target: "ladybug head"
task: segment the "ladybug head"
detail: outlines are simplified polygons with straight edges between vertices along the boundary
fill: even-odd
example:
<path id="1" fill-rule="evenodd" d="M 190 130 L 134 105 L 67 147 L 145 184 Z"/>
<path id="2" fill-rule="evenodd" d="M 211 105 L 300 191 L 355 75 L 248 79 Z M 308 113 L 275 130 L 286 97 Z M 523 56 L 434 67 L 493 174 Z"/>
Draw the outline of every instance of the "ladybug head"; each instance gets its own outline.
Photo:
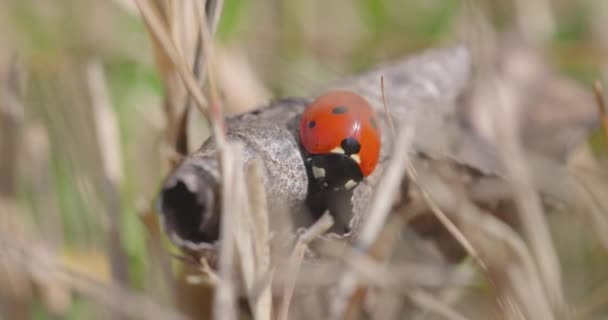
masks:
<path id="1" fill-rule="evenodd" d="M 307 165 L 314 180 L 321 188 L 335 191 L 342 190 L 350 190 L 356 186 L 363 179 L 363 175 L 357 162 L 348 154 L 344 154 L 332 153 L 333 154 L 311 155 L 307 160 Z"/>

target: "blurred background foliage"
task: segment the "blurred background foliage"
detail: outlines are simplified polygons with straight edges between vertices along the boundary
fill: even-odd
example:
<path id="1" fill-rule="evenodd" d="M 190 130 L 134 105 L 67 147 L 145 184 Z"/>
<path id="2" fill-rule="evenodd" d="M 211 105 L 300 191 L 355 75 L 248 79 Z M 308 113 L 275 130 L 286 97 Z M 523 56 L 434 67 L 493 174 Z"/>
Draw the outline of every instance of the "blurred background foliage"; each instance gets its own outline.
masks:
<path id="1" fill-rule="evenodd" d="M 130 0 L 100 1 L 67 0 L 59 1 L 5 0 L 0 3 L 0 67 L 5 72 L 13 59 L 17 59 L 22 71 L 24 109 L 14 141 L 18 141 L 14 183 L 0 200 L 4 212 L 10 206 L 24 237 L 43 241 L 55 249 L 67 264 L 103 282 L 110 281 L 110 267 L 108 258 L 110 211 L 119 209 L 120 237 L 127 261 L 129 286 L 150 294 L 171 304 L 169 291 L 151 257 L 151 242 L 140 217 L 152 207 L 159 184 L 168 167 L 163 132 L 166 123 L 162 110 L 162 87 L 154 63 L 150 43 L 135 6 Z M 240 100 L 227 100 L 228 112 L 237 113 L 262 104 L 272 97 L 308 94 L 322 88 L 323 84 L 426 48 L 452 44 L 463 36 L 461 27 L 469 5 L 459 0 L 339 0 L 332 1 L 226 0 L 218 34 L 218 53 L 221 69 L 227 69 L 222 93 L 227 97 L 249 90 L 241 80 L 253 78 L 253 93 Z M 547 59 L 562 72 L 588 85 L 597 79 L 605 79 L 608 68 L 608 2 L 599 0 L 552 0 L 550 4 L 553 27 L 543 46 Z M 113 198 L 108 189 L 90 90 L 87 81 L 87 65 L 99 61 L 103 67 L 119 134 L 115 146 L 119 152 L 121 177 L 117 184 L 118 196 Z M 68 295 L 64 300 L 35 294 L 22 301 L 20 306 L 31 310 L 22 314 L 29 319 L 45 319 L 53 315 L 67 319 L 104 318 L 99 308 L 84 298 Z M 523 1 L 503 1 L 483 0 L 473 3 L 482 9 L 497 31 L 510 31 L 519 21 Z M 197 135 L 192 144 L 200 144 L 208 133 L 201 119 L 195 120 Z M 556 230 L 573 242 L 581 240 L 568 238 L 568 227 Z M 2 154 L 2 162 L 14 155 Z M 587 258 L 593 260 L 598 257 L 591 253 Z"/>

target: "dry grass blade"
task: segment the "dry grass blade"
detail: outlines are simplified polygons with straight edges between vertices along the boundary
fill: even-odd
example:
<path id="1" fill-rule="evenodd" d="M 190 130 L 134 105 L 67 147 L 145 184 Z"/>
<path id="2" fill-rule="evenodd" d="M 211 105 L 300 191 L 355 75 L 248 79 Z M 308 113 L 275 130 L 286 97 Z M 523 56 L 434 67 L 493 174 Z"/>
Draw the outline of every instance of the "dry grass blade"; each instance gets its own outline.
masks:
<path id="1" fill-rule="evenodd" d="M 3 233 L 0 237 L 0 261 L 30 274 L 32 278 L 52 278 L 58 281 L 75 292 L 89 298 L 94 302 L 112 310 L 118 314 L 130 318 L 157 319 L 185 319 L 182 315 L 171 309 L 165 307 L 157 301 L 153 300 L 146 296 L 117 285 L 104 285 L 80 273 L 70 269 L 57 260 L 55 256 L 49 253 L 52 252 L 40 244 L 30 242 L 26 243 L 16 241 L 9 235 Z"/>
<path id="2" fill-rule="evenodd" d="M 452 320 L 467 320 L 467 318 L 451 308 L 449 306 L 438 300 L 430 294 L 422 290 L 412 290 L 408 295 L 411 301 L 423 309 L 431 311 L 445 319 Z"/>
<path id="3" fill-rule="evenodd" d="M 577 307 L 574 316 L 573 314 L 573 319 L 580 320 L 590 319 L 593 314 L 604 308 L 608 305 L 608 283 L 603 283 L 596 289 Z"/>
<path id="4" fill-rule="evenodd" d="M 408 177 L 416 186 L 419 190 L 427 204 L 433 213 L 452 235 L 462 246 L 467 252 L 483 269 L 487 270 L 487 267 L 479 255 L 477 251 L 466 237 L 433 200 L 430 196 L 427 190 L 426 190 L 417 183 L 417 176 L 416 171 L 409 160 L 406 166 Z M 395 129 L 392 117 L 388 109 L 388 105 L 386 101 L 384 86 L 384 76 L 380 76 L 380 85 L 382 92 L 382 100 L 387 118 L 394 139 L 395 137 Z"/>
<path id="5" fill-rule="evenodd" d="M 332 248 L 328 246 L 323 251 L 324 255 L 343 261 L 359 275 L 360 279 L 363 284 L 380 288 L 393 292 L 400 292 L 404 294 L 408 293 L 414 288 L 420 287 L 432 289 L 437 289 L 449 286 L 462 288 L 469 283 L 463 274 L 454 272 L 444 266 L 439 266 L 434 264 L 415 262 L 409 262 L 387 263 L 387 261 L 380 261 L 375 258 L 351 248 L 347 248 L 345 253 L 344 247 Z M 330 273 L 325 277 L 320 277 L 316 278 L 320 285 L 333 284 L 335 280 L 334 274 Z"/>
<path id="6" fill-rule="evenodd" d="M 173 141 L 176 129 L 175 127 L 177 119 L 179 102 L 176 100 L 183 95 L 183 88 L 178 84 L 179 79 L 176 73 L 175 67 L 170 58 L 165 52 L 162 45 L 159 40 L 155 37 L 153 32 L 149 32 L 156 66 L 160 77 L 167 91 L 163 104 L 163 109 L 167 122 L 166 132 L 165 136 L 168 141 Z M 172 7 L 172 1 L 160 0 L 150 0 L 151 8 L 158 16 L 164 27 L 169 30 L 174 28 L 172 17 L 169 13 Z M 127 0 L 132 6 L 134 15 L 139 13 L 136 1 L 131 0 Z M 146 24 L 146 28 L 149 30 L 150 26 Z"/>
<path id="7" fill-rule="evenodd" d="M 604 144 L 607 151 L 608 149 L 608 111 L 606 108 L 606 106 L 604 94 L 603 87 L 600 81 L 596 81 L 594 84 L 594 91 L 596 99 L 598 111 L 599 116 L 602 129 L 604 136 Z"/>
<path id="8" fill-rule="evenodd" d="M 256 310 L 256 305 L 250 294 L 252 292 L 257 279 L 256 260 L 259 260 L 256 254 L 255 246 L 254 223 L 252 220 L 251 210 L 249 202 L 249 196 L 246 189 L 243 175 L 243 171 L 241 167 L 235 168 L 233 183 L 229 196 L 235 204 L 233 208 L 235 209 L 232 224 L 233 233 L 235 240 L 235 251 L 236 260 L 243 284 L 239 287 L 244 287 L 244 291 L 249 299 L 249 304 L 252 310 Z M 235 145 L 234 152 L 242 152 L 240 148 Z"/>
<path id="9" fill-rule="evenodd" d="M 189 152 L 188 126 L 190 116 L 190 110 L 191 108 L 188 102 L 184 109 L 177 125 L 176 131 L 175 148 L 176 153 L 181 157 L 179 158 L 186 156 Z M 177 163 L 183 159 L 177 159 L 180 160 L 175 162 Z M 190 100 L 190 98 L 187 99 Z"/>
<path id="10" fill-rule="evenodd" d="M 437 205 L 432 199 L 426 190 L 417 183 L 417 175 L 414 167 L 409 162 L 407 165 L 407 171 L 408 177 L 419 189 L 429 207 L 435 215 L 452 235 L 475 260 L 482 268 L 487 270 L 487 267 L 477 252 L 472 245 L 466 238 L 465 236 L 457 227 Z M 388 106 L 385 95 L 384 78 L 385 77 L 381 76 L 381 87 L 383 104 L 387 118 L 393 137 L 395 136 L 396 132 L 393 123 L 392 117 L 388 109 Z"/>
<path id="11" fill-rule="evenodd" d="M 93 104 L 94 118 L 96 122 L 97 138 L 98 138 L 104 172 L 113 185 L 121 185 L 123 178 L 122 157 L 120 153 L 120 134 L 115 114 L 114 114 L 104 74 L 103 67 L 100 61 L 95 60 L 88 63 L 86 69 L 89 88 Z"/>
<path id="12" fill-rule="evenodd" d="M 604 250 L 608 251 L 608 222 L 606 214 L 605 192 L 603 197 L 597 190 L 593 189 L 592 184 L 584 178 L 577 177 L 581 200 L 586 202 L 588 214 L 590 215 L 590 219 L 593 227 L 599 240 L 604 246 Z"/>
<path id="13" fill-rule="evenodd" d="M 432 211 L 446 228 L 454 237 L 477 262 L 483 269 L 487 269 L 484 262 L 472 245 L 464 235 L 439 207 L 433 202 L 427 191 L 420 187 L 416 182 L 417 176 L 414 168 L 411 163 L 408 163 L 406 168 L 408 177 L 418 188 Z M 424 292 L 418 290 L 408 294 L 411 300 L 423 308 L 432 310 L 441 315 L 449 319 L 465 319 L 460 315 L 448 306 L 430 296 Z M 392 117 L 388 109 L 388 104 L 386 100 L 385 92 L 384 77 L 381 75 L 381 87 L 382 99 L 390 130 L 394 139 L 396 134 Z"/>
<path id="14" fill-rule="evenodd" d="M 255 159 L 248 167 L 246 173 L 247 190 L 249 199 L 251 212 L 253 245 L 255 260 L 255 278 L 257 282 L 262 281 L 269 270 L 271 261 L 270 258 L 270 247 L 269 220 L 266 199 L 266 194 L 262 183 L 263 173 L 263 165 L 261 160 Z M 258 295 L 253 295 L 254 293 L 250 291 L 249 293 L 252 300 L 254 316 L 256 320 L 270 320 L 272 317 L 272 294 L 270 285 L 270 281 L 262 284 Z"/>
<path id="15" fill-rule="evenodd" d="M 219 141 L 223 141 L 223 136 L 222 132 L 219 128 L 223 122 L 219 114 L 215 115 L 209 112 L 206 100 L 193 74 L 186 64 L 182 56 L 180 56 L 176 47 L 164 26 L 163 22 L 154 10 L 150 5 L 147 0 L 136 0 L 139 9 L 145 21 L 150 27 L 150 31 L 160 44 L 162 48 L 175 66 L 190 95 L 194 98 L 195 103 L 201 112 L 210 122 L 214 130 L 214 136 Z"/>
<path id="16" fill-rule="evenodd" d="M 563 311 L 567 310 L 563 291 L 560 266 L 542 206 L 541 202 L 531 180 L 531 172 L 524 159 L 524 151 L 518 140 L 516 130 L 514 110 L 517 109 L 513 102 L 514 98 L 509 96 L 509 91 L 496 79 L 494 83 L 496 101 L 498 106 L 494 119 L 497 147 L 501 159 L 511 183 L 518 213 L 525 236 L 531 248 L 536 261 L 545 290 L 555 310 Z"/>
<path id="17" fill-rule="evenodd" d="M 207 20 L 209 21 L 209 25 L 211 30 L 211 34 L 214 35 L 217 30 L 224 4 L 224 0 L 206 0 L 205 5 L 207 16 Z"/>
<path id="18" fill-rule="evenodd" d="M 415 127 L 415 122 L 416 114 L 413 114 L 410 119 L 401 125 L 401 128 L 396 138 L 394 139 L 393 154 L 382 175 L 382 182 L 377 185 L 372 202 L 369 208 L 369 214 L 354 246 L 359 250 L 367 252 L 377 237 L 385 223 L 398 189 L 402 181 L 408 161 L 408 154 L 412 140 Z M 348 308 L 348 301 L 358 287 L 357 275 L 351 270 L 347 270 L 338 281 L 337 292 L 330 309 L 330 319 L 341 319 Z"/>
<path id="19" fill-rule="evenodd" d="M 282 300 L 278 317 L 277 320 L 287 320 L 288 316 L 289 308 L 295 287 L 298 273 L 301 264 L 308 245 L 314 238 L 323 234 L 331 228 L 334 222 L 332 216 L 327 212 L 319 219 L 300 236 L 292 253 L 290 259 L 289 274 L 291 275 L 286 282 L 282 296 Z"/>
<path id="20" fill-rule="evenodd" d="M 18 154 L 20 133 L 24 114 L 24 110 L 20 98 L 22 89 L 21 87 L 22 73 L 14 56 L 9 68 L 5 74 L 0 73 L 0 150 L 2 157 L 0 164 L 0 196 L 9 198 L 14 196 L 16 192 L 17 154 Z"/>
<path id="21" fill-rule="evenodd" d="M 524 314 L 532 319 L 554 319 L 554 315 L 542 283 L 536 264 L 525 243 L 514 230 L 501 221 L 489 214 L 483 212 L 467 199 L 457 196 L 458 192 L 444 182 L 430 170 L 423 171 L 423 166 L 418 169 L 419 177 L 418 182 L 426 190 L 432 191 L 430 194 L 435 203 L 444 210 L 457 208 L 459 215 L 459 222 L 464 232 L 471 235 L 470 241 L 479 252 L 490 272 L 492 284 L 497 287 L 502 296 L 498 302 L 504 308 L 509 306 L 516 311 Z M 516 305 L 512 303 L 513 299 L 519 303 Z M 508 312 L 508 309 L 502 311 Z"/>
<path id="22" fill-rule="evenodd" d="M 425 201 L 433 213 L 443 225 L 480 267 L 486 271 L 489 269 L 481 257 L 479 253 L 465 235 L 450 219 L 434 200 L 427 189 L 419 182 L 418 175 L 415 168 L 409 163 L 407 167 L 408 176 L 419 190 Z"/>
<path id="23" fill-rule="evenodd" d="M 116 118 L 111 103 L 101 62 L 96 60 L 88 63 L 86 71 L 89 88 L 92 100 L 92 105 L 97 134 L 98 144 L 107 185 L 108 211 L 110 222 L 110 231 L 109 246 L 113 277 L 117 281 L 124 284 L 128 283 L 128 276 L 127 255 L 123 248 L 121 233 L 121 208 L 119 191 L 123 178 L 122 162 L 119 132 Z"/>
<path id="24" fill-rule="evenodd" d="M 222 115 L 220 105 L 219 91 L 216 85 L 215 78 L 217 67 L 214 50 L 213 49 L 213 30 L 210 30 L 210 22 L 207 20 L 208 14 L 200 1 L 195 1 L 196 12 L 199 23 L 203 52 L 206 58 L 207 73 L 208 77 L 210 90 L 209 91 L 211 104 L 210 106 L 212 118 L 215 120 L 221 119 Z M 211 13 L 212 17 L 217 16 L 222 7 L 222 1 L 220 1 L 219 5 L 215 6 L 217 13 Z M 216 123 L 222 127 L 223 122 Z M 217 23 L 217 21 L 211 21 L 211 24 Z M 217 1 L 212 1 L 210 2 L 214 3 Z"/>
<path id="25" fill-rule="evenodd" d="M 515 0 L 513 2 L 517 13 L 516 17 L 518 21 L 519 31 L 532 41 L 539 43 L 543 43 L 550 39 L 551 35 L 555 34 L 556 26 L 555 18 L 553 15 L 551 1 L 547 0 L 537 0 L 533 1 Z"/>
<path id="26" fill-rule="evenodd" d="M 214 299 L 213 310 L 214 319 L 221 320 L 237 319 L 236 310 L 234 282 L 234 277 L 235 233 L 233 229 L 235 224 L 235 215 L 237 211 L 243 207 L 239 205 L 241 200 L 235 201 L 232 196 L 238 181 L 238 170 L 242 170 L 238 150 L 231 144 L 227 144 L 223 146 L 221 163 L 222 175 L 222 217 L 220 227 L 220 244 L 218 270 L 218 275 L 220 279 L 217 286 Z"/>
<path id="27" fill-rule="evenodd" d="M 215 34 L 223 6 L 223 1 L 209 0 L 207 1 L 194 1 L 191 3 L 195 10 L 195 19 L 194 23 L 187 24 L 185 20 L 184 23 L 188 25 L 184 27 L 184 38 L 187 39 L 189 35 L 187 27 L 191 25 L 195 25 L 197 36 L 194 51 L 194 57 L 192 65 L 192 72 L 200 87 L 203 87 L 206 74 L 205 61 L 206 51 L 213 51 L 209 48 L 209 44 L 206 44 L 206 48 L 203 48 L 203 43 Z M 188 154 L 188 133 L 187 129 L 188 119 L 188 115 L 192 106 L 192 95 L 187 95 L 182 118 L 177 129 L 177 142 L 176 147 L 177 151 L 183 154 Z M 210 75 L 210 81 L 214 87 L 214 77 Z M 206 63 L 211 63 L 212 57 L 208 57 Z M 209 37 L 205 36 L 206 33 L 210 33 Z M 203 8 L 201 2 L 206 3 Z M 213 98 L 218 98 L 215 93 Z M 205 30 L 212 29 L 209 31 Z"/>
<path id="28" fill-rule="evenodd" d="M 223 7 L 223 0 L 207 0 L 205 1 L 194 1 L 194 5 L 196 12 L 195 16 L 198 22 L 198 35 L 196 47 L 194 69 L 193 69 L 199 80 L 202 85 L 206 72 L 206 64 L 201 62 L 206 61 L 210 63 L 209 57 L 207 55 L 207 50 L 203 50 L 202 45 L 204 41 L 207 41 L 215 35 Z M 207 43 L 207 49 L 210 49 Z M 207 56 L 207 60 L 203 58 Z"/>

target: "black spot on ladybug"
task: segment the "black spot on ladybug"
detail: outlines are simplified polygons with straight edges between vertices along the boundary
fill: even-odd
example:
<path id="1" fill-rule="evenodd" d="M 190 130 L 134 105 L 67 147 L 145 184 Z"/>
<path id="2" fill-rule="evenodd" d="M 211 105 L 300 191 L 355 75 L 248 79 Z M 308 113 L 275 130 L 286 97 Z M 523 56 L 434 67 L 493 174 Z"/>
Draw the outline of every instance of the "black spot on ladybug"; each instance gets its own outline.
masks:
<path id="1" fill-rule="evenodd" d="M 378 128 L 376 119 L 373 117 L 370 118 L 370 123 L 374 129 L 377 129 Z"/>
<path id="2" fill-rule="evenodd" d="M 309 122 L 308 125 L 309 128 L 314 128 L 316 126 L 316 122 L 313 120 Z"/>
<path id="3" fill-rule="evenodd" d="M 348 155 L 355 154 L 359 153 L 359 152 L 361 148 L 360 144 L 355 138 L 351 137 L 345 139 L 341 142 L 341 146 L 344 151 L 344 153 Z"/>
<path id="4" fill-rule="evenodd" d="M 332 113 L 335 114 L 343 114 L 347 112 L 348 112 L 348 108 L 344 106 L 337 106 L 332 109 Z"/>

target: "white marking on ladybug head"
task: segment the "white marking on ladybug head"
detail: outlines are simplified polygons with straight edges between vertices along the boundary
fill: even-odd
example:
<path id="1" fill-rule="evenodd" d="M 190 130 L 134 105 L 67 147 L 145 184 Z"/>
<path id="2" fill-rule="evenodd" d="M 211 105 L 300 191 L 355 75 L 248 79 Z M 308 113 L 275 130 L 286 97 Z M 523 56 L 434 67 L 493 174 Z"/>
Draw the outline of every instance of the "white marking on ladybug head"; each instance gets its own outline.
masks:
<path id="1" fill-rule="evenodd" d="M 323 182 L 322 186 L 326 188 L 329 186 L 327 182 Z"/>
<path id="2" fill-rule="evenodd" d="M 312 172 L 315 179 L 317 179 L 325 177 L 326 172 L 324 168 L 313 166 L 312 168 Z"/>
<path id="3" fill-rule="evenodd" d="M 339 147 L 336 147 L 330 150 L 331 153 L 340 154 L 344 154 L 345 152 L 343 148 Z"/>
<path id="4" fill-rule="evenodd" d="M 346 190 L 349 190 L 355 187 L 358 183 L 355 181 L 351 179 L 346 182 L 344 186 Z"/>
<path id="5" fill-rule="evenodd" d="M 361 162 L 361 160 L 359 154 L 357 153 L 358 154 L 353 154 L 349 156 L 358 164 L 362 163 Z"/>

